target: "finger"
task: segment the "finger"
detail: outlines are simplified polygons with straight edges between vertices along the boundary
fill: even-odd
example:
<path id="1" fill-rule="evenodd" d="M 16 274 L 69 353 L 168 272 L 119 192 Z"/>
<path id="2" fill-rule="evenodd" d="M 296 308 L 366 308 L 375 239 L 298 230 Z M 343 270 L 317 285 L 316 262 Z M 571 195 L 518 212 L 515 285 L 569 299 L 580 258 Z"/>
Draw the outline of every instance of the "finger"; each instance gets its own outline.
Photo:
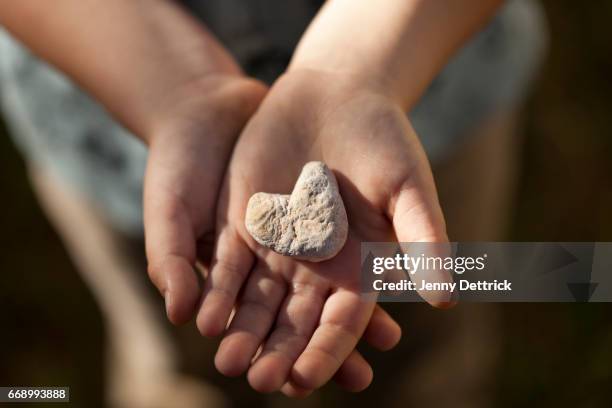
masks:
<path id="1" fill-rule="evenodd" d="M 373 379 L 373 371 L 370 365 L 364 358 L 359 351 L 353 350 L 347 359 L 343 363 L 336 373 L 333 378 L 338 385 L 347 391 L 352 392 L 360 392 L 367 388 L 371 383 Z M 304 398 L 310 395 L 315 390 L 303 388 L 290 381 L 283 385 L 281 392 L 288 397 L 295 398 Z"/>
<path id="2" fill-rule="evenodd" d="M 294 284 L 280 309 L 276 324 L 264 346 L 262 353 L 256 360 L 248 372 L 248 380 L 251 386 L 259 392 L 271 392 L 279 390 L 288 379 L 292 366 L 307 344 L 319 319 L 327 289 L 310 284 Z"/>
<path id="3" fill-rule="evenodd" d="M 307 389 L 316 389 L 329 381 L 356 346 L 364 331 L 372 314 L 375 304 L 361 298 L 359 293 L 341 289 L 330 296 L 326 302 L 321 317 L 320 323 L 304 351 L 295 363 L 291 373 L 291 380 L 300 387 Z"/>
<path id="4" fill-rule="evenodd" d="M 374 310 L 374 311 L 363 336 L 364 340 L 369 343 L 372 347 L 382 351 L 388 351 L 397 345 L 401 338 L 401 328 L 395 320 L 381 307 L 377 305 Z"/>
<path id="5" fill-rule="evenodd" d="M 396 346 L 401 337 L 401 328 L 389 314 L 381 307 L 377 305 L 362 338 L 373 347 L 382 351 L 386 351 Z M 342 364 L 334 378 L 337 383 L 348 391 L 354 392 L 358 392 L 366 388 L 370 383 L 373 375 L 371 367 L 357 350 L 354 350 Z M 281 389 L 282 393 L 289 397 L 296 398 L 303 398 L 311 394 L 313 390 L 300 387 L 288 380 Z"/>
<path id="6" fill-rule="evenodd" d="M 179 201 L 162 192 L 146 189 L 145 194 L 144 207 L 145 211 L 144 218 L 146 249 L 149 277 L 164 297 L 166 305 L 166 311 L 170 321 L 175 324 L 180 324 L 190 320 L 196 309 L 200 291 L 196 273 L 194 269 L 195 261 L 195 239 L 188 213 Z"/>
<path id="7" fill-rule="evenodd" d="M 373 379 L 373 371 L 369 363 L 364 358 L 359 351 L 353 350 L 341 366 L 333 377 L 335 382 L 344 389 L 350 392 L 360 392 L 367 388 L 371 383 Z"/>
<path id="8" fill-rule="evenodd" d="M 273 274 L 269 269 L 266 264 L 260 261 L 251 273 L 246 284 L 243 294 L 239 301 L 239 305 L 226 334 L 221 342 L 215 358 L 215 365 L 222 374 L 229 376 L 236 376 L 246 372 L 255 354 L 270 330 L 286 292 L 286 285 L 277 274 Z"/>
<path id="9" fill-rule="evenodd" d="M 229 318 L 236 301 L 237 295 L 253 265 L 254 257 L 249 248 L 231 228 L 227 227 L 220 232 L 215 249 L 210 272 L 205 282 L 200 309 L 196 321 L 197 327 L 202 335 L 212 337 L 219 335 L 225 330 Z"/>
<path id="10" fill-rule="evenodd" d="M 430 253 L 447 250 L 442 244 L 448 243 L 444 219 L 438 202 L 433 179 L 430 172 L 421 172 L 415 175 L 402 186 L 392 203 L 389 213 L 399 243 L 442 243 L 437 246 L 429 245 L 424 249 Z M 419 291 L 420 296 L 434 307 L 445 308 L 454 305 L 453 292 L 440 290 L 442 291 Z M 449 283 L 453 281 L 451 273 L 442 268 L 438 270 L 419 271 L 410 275 L 414 282 L 424 280 L 428 282 Z M 422 244 L 418 249 L 423 249 Z"/>
<path id="11" fill-rule="evenodd" d="M 289 381 L 282 386 L 280 390 L 285 396 L 292 398 L 302 399 L 307 397 L 312 394 L 314 390 L 305 389 L 300 387 Z"/>

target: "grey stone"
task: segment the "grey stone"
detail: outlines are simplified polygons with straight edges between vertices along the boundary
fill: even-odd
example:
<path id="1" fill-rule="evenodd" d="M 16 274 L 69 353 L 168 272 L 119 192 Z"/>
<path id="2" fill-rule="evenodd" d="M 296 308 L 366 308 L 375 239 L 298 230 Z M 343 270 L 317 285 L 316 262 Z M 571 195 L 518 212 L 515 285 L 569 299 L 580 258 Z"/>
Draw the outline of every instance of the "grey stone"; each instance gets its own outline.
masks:
<path id="1" fill-rule="evenodd" d="M 297 259 L 318 262 L 332 258 L 341 250 L 346 241 L 348 233 L 348 223 L 346 211 L 334 176 L 330 169 L 322 162 L 309 162 L 304 166 L 291 195 L 273 194 L 259 192 L 253 195 L 249 200 L 246 212 L 245 223 L 248 232 L 260 244 L 280 254 L 293 257 Z"/>

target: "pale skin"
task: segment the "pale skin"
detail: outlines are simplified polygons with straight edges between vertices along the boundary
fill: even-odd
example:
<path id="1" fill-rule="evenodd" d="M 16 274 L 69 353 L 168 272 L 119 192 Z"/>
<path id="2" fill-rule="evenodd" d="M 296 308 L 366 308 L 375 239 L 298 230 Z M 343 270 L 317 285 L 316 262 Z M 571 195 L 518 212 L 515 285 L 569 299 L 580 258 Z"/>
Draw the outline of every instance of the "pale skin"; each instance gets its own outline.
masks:
<path id="1" fill-rule="evenodd" d="M 173 2 L 161 0 L 57 0 L 51 6 L 37 0 L 1 3 L 0 22 L 29 47 L 68 74 L 97 98 L 118 120 L 149 145 L 150 153 L 145 182 L 145 226 L 150 278 L 164 296 L 169 320 L 180 325 L 196 315 L 200 333 L 209 336 L 224 335 L 214 362 L 224 375 L 247 374 L 250 384 L 260 392 L 281 391 L 290 396 L 304 396 L 333 378 L 348 390 L 359 391 L 370 384 L 373 370 L 355 348 L 362 336 L 378 349 L 387 350 L 399 341 L 400 327 L 381 309 L 359 297 L 359 241 L 446 241 L 447 236 L 428 162 L 405 115 L 455 50 L 492 16 L 500 0 L 450 0 L 435 2 L 423 0 L 330 0 L 306 32 L 287 71 L 270 90 L 245 75 L 213 36 Z M 336 258 L 319 264 L 295 261 L 257 246 L 244 229 L 244 212 L 249 196 L 258 191 L 289 193 L 304 162 L 322 159 L 336 173 L 351 225 L 348 243 Z M 203 292 L 198 286 L 196 260 L 208 271 Z M 447 299 L 428 298 L 429 303 L 445 307 Z M 227 330 L 230 312 L 237 310 Z M 262 353 L 252 360 L 261 345 Z"/>

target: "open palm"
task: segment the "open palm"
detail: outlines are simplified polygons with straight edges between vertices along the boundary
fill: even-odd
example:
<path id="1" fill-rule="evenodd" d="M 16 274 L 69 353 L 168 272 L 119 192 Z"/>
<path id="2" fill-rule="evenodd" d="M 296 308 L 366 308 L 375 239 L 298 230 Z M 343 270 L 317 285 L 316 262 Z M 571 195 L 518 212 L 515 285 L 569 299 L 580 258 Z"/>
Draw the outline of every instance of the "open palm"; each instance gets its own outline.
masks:
<path id="1" fill-rule="evenodd" d="M 375 302 L 362 296 L 360 285 L 360 242 L 365 241 L 445 241 L 446 233 L 431 174 L 425 155 L 402 109 L 391 99 L 379 92 L 331 75 L 312 72 L 294 72 L 286 75 L 277 82 L 239 139 L 227 172 L 218 209 L 217 241 L 211 273 L 207 280 L 197 324 L 201 332 L 208 335 L 217 335 L 223 331 L 235 306 L 235 314 L 215 357 L 218 369 L 229 375 L 236 375 L 248 370 L 249 383 L 260 392 L 281 389 L 290 395 L 293 390 L 318 388 L 331 379 L 340 367 L 350 361 L 356 373 L 369 370 L 368 364 L 354 349 L 365 330 L 375 308 Z M 335 258 L 321 263 L 303 262 L 279 255 L 257 244 L 246 231 L 244 219 L 248 199 L 256 192 L 290 193 L 304 163 L 314 160 L 324 161 L 334 172 L 347 210 L 350 228 L 347 244 Z"/>
<path id="2" fill-rule="evenodd" d="M 194 315 L 200 295 L 197 276 L 194 267 L 197 260 L 205 266 L 209 261 L 214 235 L 216 206 L 225 170 L 238 136 L 268 90 L 264 85 L 245 77 L 228 75 L 194 81 L 190 86 L 169 97 L 164 116 L 158 119 L 152 132 L 144 187 L 144 223 L 149 276 L 165 298 L 168 317 L 174 323 L 184 323 Z"/>

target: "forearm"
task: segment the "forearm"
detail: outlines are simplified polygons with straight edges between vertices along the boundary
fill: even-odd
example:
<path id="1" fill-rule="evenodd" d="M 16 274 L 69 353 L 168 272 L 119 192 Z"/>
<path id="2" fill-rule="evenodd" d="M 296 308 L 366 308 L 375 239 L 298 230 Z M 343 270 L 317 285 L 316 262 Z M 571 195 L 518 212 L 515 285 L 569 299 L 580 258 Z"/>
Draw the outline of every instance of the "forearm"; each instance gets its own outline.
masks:
<path id="1" fill-rule="evenodd" d="M 495 0 L 329 0 L 308 29 L 297 49 L 289 70 L 312 69 L 340 72 L 355 76 L 360 80 L 374 82 L 399 100 L 407 110 L 417 101 L 421 94 L 452 55 L 468 38 L 485 24 L 503 1 Z"/>
<path id="2" fill-rule="evenodd" d="M 135 133 L 146 140 L 158 116 L 163 115 L 169 95 L 207 75 L 224 74 L 239 74 L 240 70 L 231 58 L 209 33 L 174 2 L 167 0 L 20 0 L 0 2 L 0 23 L 36 53 L 69 75 L 98 100 L 126 126 Z"/>

